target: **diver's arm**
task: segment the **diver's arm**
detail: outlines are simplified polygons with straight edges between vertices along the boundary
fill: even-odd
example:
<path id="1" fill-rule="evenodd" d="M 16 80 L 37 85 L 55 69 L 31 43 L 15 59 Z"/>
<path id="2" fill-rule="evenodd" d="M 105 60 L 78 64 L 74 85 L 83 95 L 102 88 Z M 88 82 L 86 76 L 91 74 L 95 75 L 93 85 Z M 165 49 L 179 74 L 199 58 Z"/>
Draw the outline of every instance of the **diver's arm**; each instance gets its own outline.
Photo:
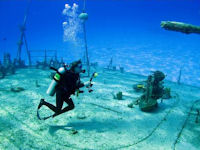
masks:
<path id="1" fill-rule="evenodd" d="M 85 86 L 86 85 L 82 82 L 79 83 L 79 88 L 81 88 Z"/>
<path id="2" fill-rule="evenodd" d="M 85 86 L 85 84 L 84 83 L 79 80 L 81 79 L 77 80 L 76 85 L 77 88 L 81 88 Z"/>
<path id="3" fill-rule="evenodd" d="M 84 83 L 80 81 L 79 86 L 77 87 L 81 88 L 85 86 L 87 89 L 90 85 L 91 87 L 91 83 L 87 81 L 87 82 Z"/>

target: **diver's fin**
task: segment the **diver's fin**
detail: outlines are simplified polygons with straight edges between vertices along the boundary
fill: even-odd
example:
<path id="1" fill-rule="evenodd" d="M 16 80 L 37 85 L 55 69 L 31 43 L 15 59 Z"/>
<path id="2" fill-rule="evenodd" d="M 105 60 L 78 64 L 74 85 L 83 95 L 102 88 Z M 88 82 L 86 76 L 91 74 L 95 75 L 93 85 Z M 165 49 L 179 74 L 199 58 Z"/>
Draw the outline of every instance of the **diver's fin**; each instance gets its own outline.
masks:
<path id="1" fill-rule="evenodd" d="M 45 120 L 50 118 L 54 116 L 52 115 L 45 117 L 40 117 L 39 112 L 39 108 L 37 111 L 37 118 L 40 120 Z"/>
<path id="2" fill-rule="evenodd" d="M 42 118 L 42 120 L 45 120 L 50 118 L 54 116 L 52 115 Z"/>
<path id="3" fill-rule="evenodd" d="M 38 111 L 44 103 L 44 99 L 41 99 L 39 104 L 38 107 Z"/>
<path id="4" fill-rule="evenodd" d="M 37 110 L 37 117 L 40 121 L 41 119 L 39 114 L 39 110 Z"/>

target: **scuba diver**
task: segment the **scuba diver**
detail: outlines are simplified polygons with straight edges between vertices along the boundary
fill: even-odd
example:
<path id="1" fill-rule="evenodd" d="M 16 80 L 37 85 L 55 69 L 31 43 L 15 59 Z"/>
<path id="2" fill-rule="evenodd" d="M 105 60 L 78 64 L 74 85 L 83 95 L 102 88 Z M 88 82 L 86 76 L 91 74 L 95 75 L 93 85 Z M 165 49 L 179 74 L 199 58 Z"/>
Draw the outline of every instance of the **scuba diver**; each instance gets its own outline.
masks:
<path id="1" fill-rule="evenodd" d="M 68 70 L 64 67 L 62 67 L 57 70 L 53 68 L 50 68 L 58 72 L 54 75 L 54 79 L 50 85 L 47 91 L 47 95 L 48 93 L 51 97 L 52 96 L 56 93 L 56 106 L 53 105 L 47 102 L 43 99 L 41 99 L 39 104 L 38 106 L 38 110 L 44 105 L 46 106 L 54 112 L 54 114 L 50 116 L 42 118 L 39 115 L 38 111 L 37 110 L 37 115 L 40 120 L 45 120 L 51 117 L 54 117 L 71 110 L 75 107 L 73 102 L 71 98 L 69 97 L 73 94 L 74 95 L 77 90 L 78 93 L 82 93 L 84 92 L 78 89 L 85 86 L 88 88 L 92 86 L 91 82 L 84 85 L 85 84 L 80 81 L 80 73 L 84 73 L 85 71 L 86 70 L 82 70 L 82 65 L 81 60 L 79 60 L 72 63 L 70 69 Z M 69 105 L 62 109 L 63 103 L 65 102 Z"/>

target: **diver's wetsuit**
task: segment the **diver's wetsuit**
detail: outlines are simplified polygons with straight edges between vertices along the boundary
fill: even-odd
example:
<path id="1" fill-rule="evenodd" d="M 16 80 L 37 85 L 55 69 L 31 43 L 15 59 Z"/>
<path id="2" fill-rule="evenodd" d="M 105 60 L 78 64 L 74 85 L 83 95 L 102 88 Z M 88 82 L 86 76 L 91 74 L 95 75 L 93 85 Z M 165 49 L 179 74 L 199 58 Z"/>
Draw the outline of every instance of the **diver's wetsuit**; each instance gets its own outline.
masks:
<path id="1" fill-rule="evenodd" d="M 51 110 L 55 112 L 56 113 L 52 116 L 54 117 L 58 115 L 68 111 L 74 109 L 74 104 L 71 98 L 70 99 L 70 95 L 75 94 L 75 91 L 80 88 L 84 86 L 84 84 L 80 82 L 80 75 L 75 73 L 71 71 L 67 71 L 66 73 L 62 75 L 60 80 L 57 86 L 56 87 L 56 107 L 53 105 L 45 101 L 44 101 L 43 105 L 45 105 L 51 109 Z M 64 100 L 68 105 L 68 106 L 63 109 L 62 108 Z"/>

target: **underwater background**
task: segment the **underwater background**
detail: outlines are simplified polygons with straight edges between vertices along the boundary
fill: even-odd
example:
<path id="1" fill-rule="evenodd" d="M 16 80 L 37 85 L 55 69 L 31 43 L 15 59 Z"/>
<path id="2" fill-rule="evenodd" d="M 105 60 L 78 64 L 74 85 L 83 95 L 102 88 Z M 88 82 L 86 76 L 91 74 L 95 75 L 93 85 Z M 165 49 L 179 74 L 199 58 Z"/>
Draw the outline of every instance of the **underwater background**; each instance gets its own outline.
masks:
<path id="1" fill-rule="evenodd" d="M 79 14 L 83 14 L 84 0 L 0 0 L 0 150 L 116 150 L 120 149 L 127 150 L 200 150 L 200 43 L 200 34 L 187 34 L 166 30 L 161 27 L 161 21 L 175 21 L 200 26 L 200 0 L 85 0 L 85 11 L 89 16 L 85 22 L 86 32 L 83 29 L 84 25 Z M 83 83 L 89 83 L 89 85 L 75 91 L 70 97 L 73 101 L 69 106 L 69 99 L 63 105 L 63 110 L 67 104 L 72 110 L 54 117 L 54 112 L 41 104 L 43 100 L 56 106 L 59 99 L 59 90 L 54 97 L 46 90 L 54 92 L 61 75 L 59 71 L 55 74 L 56 68 L 62 71 L 63 59 L 71 68 L 65 67 L 71 69 L 74 63 L 70 63 L 79 59 L 86 60 L 86 53 L 84 42 L 84 33 L 86 33 L 90 66 L 83 61 L 83 69 L 87 69 L 88 76 L 81 74 L 80 79 Z M 25 14 L 27 14 L 25 35 L 21 32 Z M 30 65 L 27 55 L 29 51 L 33 63 Z M 18 53 L 22 45 L 21 60 Z M 55 68 L 54 71 L 49 69 L 50 66 Z M 68 85 L 64 90 L 73 87 Z M 22 63 L 24 59 L 27 66 Z M 28 45 L 26 50 L 26 40 Z M 72 105 L 74 103 L 75 109 Z"/>
<path id="2" fill-rule="evenodd" d="M 92 62 L 97 62 L 102 66 L 108 65 L 111 56 L 115 65 L 124 67 L 125 71 L 129 71 L 137 74 L 148 75 L 150 71 L 160 70 L 167 74 L 167 80 L 176 81 L 181 67 L 182 69 L 182 75 L 181 82 L 196 86 L 200 86 L 200 47 L 199 42 L 200 38 L 198 34 L 185 34 L 163 30 L 160 26 L 160 21 L 178 21 L 196 25 L 200 25 L 200 0 L 111 0 L 86 0 L 86 12 L 90 15 L 86 23 L 88 47 L 89 56 Z M 26 28 L 26 36 L 28 43 L 29 50 L 57 50 L 59 58 L 63 57 L 66 62 L 78 59 L 82 57 L 84 51 L 81 31 L 79 27 L 71 28 L 76 33 L 71 35 L 65 41 L 63 22 L 65 22 L 67 17 L 63 12 L 66 3 L 72 7 L 73 3 L 78 4 L 77 13 L 81 13 L 83 6 L 83 0 L 32 0 L 30 4 L 30 9 L 28 13 Z M 0 58 L 2 58 L 4 52 L 11 52 L 12 58 L 16 58 L 17 48 L 17 43 L 20 37 L 19 25 L 23 23 L 24 15 L 29 4 L 29 0 L 1 0 L 0 3 Z M 27 59 L 25 49 L 22 53 L 24 59 Z M 42 55 L 40 52 L 38 55 Z"/>

